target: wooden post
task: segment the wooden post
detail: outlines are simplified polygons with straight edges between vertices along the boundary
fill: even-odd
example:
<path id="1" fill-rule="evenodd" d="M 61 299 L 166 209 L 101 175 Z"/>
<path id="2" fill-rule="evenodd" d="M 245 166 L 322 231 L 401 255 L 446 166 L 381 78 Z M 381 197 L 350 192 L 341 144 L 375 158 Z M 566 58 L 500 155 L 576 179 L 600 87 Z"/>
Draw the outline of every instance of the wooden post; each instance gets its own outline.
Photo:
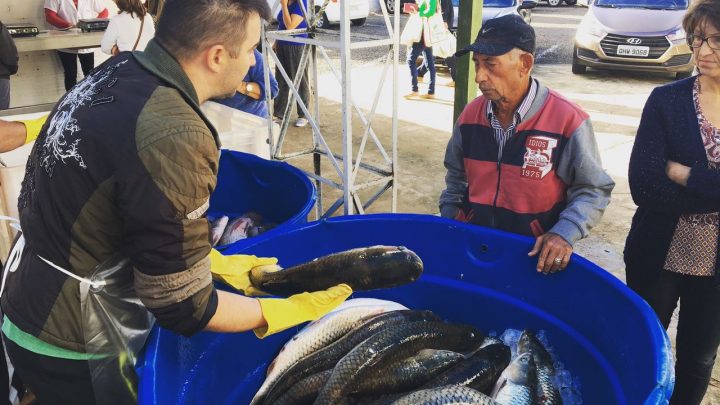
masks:
<path id="1" fill-rule="evenodd" d="M 474 65 L 472 61 L 472 52 L 457 59 L 456 68 L 457 66 L 454 108 L 454 124 L 467 103 L 474 99 L 477 95 L 477 86 L 475 83 L 475 72 Z M 482 16 L 483 0 L 460 0 L 457 37 L 457 48 L 460 49 L 475 41 L 476 36 L 482 25 Z"/>

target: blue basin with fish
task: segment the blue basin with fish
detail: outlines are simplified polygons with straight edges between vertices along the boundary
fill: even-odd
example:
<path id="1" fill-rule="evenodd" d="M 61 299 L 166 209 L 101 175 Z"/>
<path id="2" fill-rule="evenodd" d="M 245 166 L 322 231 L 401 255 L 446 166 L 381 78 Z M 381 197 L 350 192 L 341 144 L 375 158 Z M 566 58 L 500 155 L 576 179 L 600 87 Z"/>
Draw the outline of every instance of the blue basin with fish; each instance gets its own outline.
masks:
<path id="1" fill-rule="evenodd" d="M 671 347 L 667 335 L 648 305 L 615 277 L 587 260 L 575 255 L 566 271 L 551 276 L 535 272 L 536 259 L 526 256 L 534 242 L 529 238 L 430 216 L 406 214 L 341 217 L 297 226 L 270 239 L 251 239 L 242 246 L 231 246 L 227 253 L 245 253 L 278 257 L 283 266 L 295 265 L 332 252 L 370 245 L 403 245 L 415 251 L 424 260 L 425 272 L 417 282 L 394 289 L 357 293 L 354 297 L 373 297 L 397 301 L 412 309 L 430 309 L 448 320 L 472 324 L 484 331 L 502 333 L 506 328 L 543 330 L 555 355 L 579 383 L 583 404 L 666 404 L 674 382 Z M 267 365 L 298 328 L 259 341 L 252 333 L 233 334 L 201 333 L 188 339 L 156 327 L 148 341 L 145 354 L 138 366 L 141 404 L 175 404 L 186 403 L 247 404 L 261 384 Z"/>
<path id="2" fill-rule="evenodd" d="M 275 223 L 276 227 L 255 237 L 259 240 L 272 237 L 285 232 L 294 224 L 305 223 L 308 215 L 315 203 L 317 196 L 314 185 L 303 172 L 287 163 L 267 160 L 254 155 L 236 151 L 222 150 L 220 158 L 217 185 L 210 199 L 208 215 L 212 217 L 227 216 L 233 219 L 251 211 L 261 214 L 265 223 Z M 250 243 L 249 238 L 235 242 L 240 248 Z M 215 247 L 219 250 L 225 250 L 229 245 Z"/>

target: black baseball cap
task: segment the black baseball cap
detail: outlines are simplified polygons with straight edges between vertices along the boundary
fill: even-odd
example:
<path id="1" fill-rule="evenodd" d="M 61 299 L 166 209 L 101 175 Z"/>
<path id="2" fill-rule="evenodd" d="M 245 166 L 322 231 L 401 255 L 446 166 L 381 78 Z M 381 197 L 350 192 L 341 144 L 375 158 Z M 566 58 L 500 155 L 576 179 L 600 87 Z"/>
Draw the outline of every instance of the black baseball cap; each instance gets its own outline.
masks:
<path id="1" fill-rule="evenodd" d="M 455 56 L 459 57 L 469 52 L 473 52 L 491 56 L 497 56 L 505 54 L 514 48 L 518 48 L 527 52 L 535 54 L 535 32 L 532 26 L 526 23 L 523 18 L 516 14 L 510 14 L 504 16 L 488 20 L 481 28 L 477 35 L 475 42 L 456 52 Z"/>

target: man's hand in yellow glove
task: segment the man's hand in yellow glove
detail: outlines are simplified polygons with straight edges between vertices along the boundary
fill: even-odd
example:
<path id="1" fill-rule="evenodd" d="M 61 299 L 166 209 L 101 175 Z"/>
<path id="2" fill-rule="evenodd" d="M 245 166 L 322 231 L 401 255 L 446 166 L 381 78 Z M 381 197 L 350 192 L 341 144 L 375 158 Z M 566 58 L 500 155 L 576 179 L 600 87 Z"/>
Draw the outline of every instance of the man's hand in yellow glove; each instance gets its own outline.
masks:
<path id="1" fill-rule="evenodd" d="M 29 143 L 37 139 L 42 128 L 44 124 L 48 117 L 48 115 L 45 115 L 36 119 L 28 120 L 23 120 L 19 121 L 24 124 L 26 129 L 26 133 L 25 144 Z"/>
<path id="2" fill-rule="evenodd" d="M 225 256 L 213 248 L 210 253 L 211 267 L 211 272 L 214 279 L 225 283 L 233 287 L 246 296 L 256 296 L 269 295 L 254 287 L 250 280 L 250 272 L 253 268 L 261 266 L 275 266 L 279 271 L 280 267 L 276 265 L 278 261 L 276 258 L 260 258 L 253 255 L 235 255 Z"/>
<path id="3" fill-rule="evenodd" d="M 325 315 L 334 309 L 347 299 L 353 292 L 351 287 L 346 284 L 340 284 L 323 291 L 309 292 L 294 295 L 287 298 L 258 298 L 263 316 L 267 322 L 267 326 L 255 329 L 254 332 L 259 339 L 282 331 L 307 321 L 315 320 Z"/>

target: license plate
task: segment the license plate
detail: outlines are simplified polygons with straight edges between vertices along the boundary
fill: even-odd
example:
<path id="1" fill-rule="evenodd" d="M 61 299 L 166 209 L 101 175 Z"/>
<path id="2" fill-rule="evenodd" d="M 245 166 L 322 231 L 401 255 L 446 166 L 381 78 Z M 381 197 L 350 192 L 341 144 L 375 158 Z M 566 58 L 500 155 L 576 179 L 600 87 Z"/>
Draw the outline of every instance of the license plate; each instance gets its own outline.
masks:
<path id="1" fill-rule="evenodd" d="M 617 52 L 617 56 L 624 56 L 647 57 L 649 54 L 649 46 L 638 46 L 622 45 L 618 45 Z"/>

